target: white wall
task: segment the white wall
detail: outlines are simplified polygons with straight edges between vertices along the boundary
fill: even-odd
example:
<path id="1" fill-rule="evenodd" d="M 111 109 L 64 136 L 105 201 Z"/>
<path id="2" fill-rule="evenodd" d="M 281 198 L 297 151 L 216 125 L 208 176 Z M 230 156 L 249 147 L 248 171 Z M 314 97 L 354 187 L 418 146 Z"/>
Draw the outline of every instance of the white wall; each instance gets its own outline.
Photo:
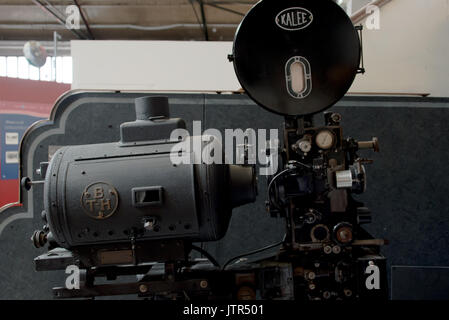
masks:
<path id="1" fill-rule="evenodd" d="M 380 9 L 380 30 L 370 30 L 364 29 L 364 48 L 365 66 L 367 71 L 366 75 L 358 75 L 356 81 L 350 91 L 363 92 L 421 93 L 429 93 L 433 96 L 442 96 L 449 97 L 449 0 L 393 0 Z"/>
<path id="2" fill-rule="evenodd" d="M 241 87 L 235 76 L 232 63 L 228 62 L 227 55 L 232 53 L 232 42 L 196 42 L 174 41 L 72 41 L 73 73 L 73 80 L 72 89 L 140 90 L 149 91 L 216 91 L 237 90 Z"/>
<path id="3" fill-rule="evenodd" d="M 74 66 L 72 89 L 95 89 L 162 91 L 235 91 L 241 87 L 235 76 L 232 63 L 227 62 L 227 56 L 232 50 L 232 43 L 226 42 L 113 41 L 72 41 L 72 53 Z M 429 93 L 433 96 L 449 96 L 449 0 L 392 0 L 381 8 L 380 30 L 364 30 L 364 51 L 366 74 L 357 76 L 356 80 L 350 91 L 354 93 Z"/>

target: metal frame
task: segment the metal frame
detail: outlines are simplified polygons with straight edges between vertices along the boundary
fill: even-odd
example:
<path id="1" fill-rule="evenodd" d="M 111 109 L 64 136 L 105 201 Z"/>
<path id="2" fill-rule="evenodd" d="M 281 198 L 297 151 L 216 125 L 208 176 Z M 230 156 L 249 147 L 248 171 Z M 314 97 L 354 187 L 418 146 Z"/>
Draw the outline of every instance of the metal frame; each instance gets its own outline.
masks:
<path id="1" fill-rule="evenodd" d="M 207 23 L 204 7 L 204 3 L 203 0 L 197 0 L 200 6 L 201 15 L 203 24 L 203 29 L 206 41 L 209 41 L 209 37 Z"/>
<path id="2" fill-rule="evenodd" d="M 85 16 L 81 8 L 81 6 L 78 2 L 77 0 L 73 0 L 79 11 L 84 24 L 86 27 L 88 33 L 90 37 L 90 40 L 95 40 L 95 38 L 93 34 Z"/>

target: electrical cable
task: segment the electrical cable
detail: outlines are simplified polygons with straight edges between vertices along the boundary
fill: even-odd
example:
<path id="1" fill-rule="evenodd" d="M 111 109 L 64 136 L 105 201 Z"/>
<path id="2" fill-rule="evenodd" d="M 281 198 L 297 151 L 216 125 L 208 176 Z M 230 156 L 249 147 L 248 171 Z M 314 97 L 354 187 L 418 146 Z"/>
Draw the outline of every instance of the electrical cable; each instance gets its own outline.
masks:
<path id="1" fill-rule="evenodd" d="M 267 194 L 267 202 L 271 205 L 275 205 L 275 206 L 279 211 L 283 211 L 282 210 L 281 206 L 277 203 L 273 203 L 273 201 L 271 195 L 271 191 L 272 185 L 275 181 L 276 180 L 286 173 L 287 173 L 294 170 L 294 168 L 288 168 L 275 175 L 268 185 Z M 310 166 L 298 161 L 295 161 L 295 163 L 300 165 L 308 169 L 311 169 L 311 166 Z"/>
<path id="2" fill-rule="evenodd" d="M 212 264 L 219 268 L 221 268 L 220 264 L 217 261 L 214 257 L 205 250 L 197 246 L 193 245 L 191 245 L 191 249 L 192 249 L 200 253 L 206 257 Z"/>
<path id="3" fill-rule="evenodd" d="M 293 170 L 288 168 L 282 171 L 275 176 L 273 178 L 268 185 L 267 192 L 267 200 L 270 205 L 272 205 L 274 204 L 271 197 L 271 190 L 273 182 L 283 175 L 291 170 Z M 280 206 L 276 203 L 275 205 L 280 212 L 282 210 Z"/>
<path id="4" fill-rule="evenodd" d="M 286 236 L 284 236 L 283 240 L 279 242 L 269 245 L 265 247 L 248 252 L 247 253 L 236 256 L 228 260 L 224 265 L 222 269 L 223 270 L 225 270 L 228 265 L 232 262 L 236 260 L 246 256 L 251 255 L 265 251 L 273 248 L 283 244 L 285 242 Z"/>

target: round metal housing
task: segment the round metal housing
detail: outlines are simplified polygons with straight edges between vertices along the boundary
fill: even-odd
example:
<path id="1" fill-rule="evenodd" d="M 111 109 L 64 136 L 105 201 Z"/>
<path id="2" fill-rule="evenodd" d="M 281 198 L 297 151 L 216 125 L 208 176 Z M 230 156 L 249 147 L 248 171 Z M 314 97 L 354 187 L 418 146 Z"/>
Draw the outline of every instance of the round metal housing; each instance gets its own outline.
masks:
<path id="1" fill-rule="evenodd" d="M 317 113 L 328 108 L 341 99 L 350 87 L 359 68 L 360 56 L 360 41 L 356 30 L 343 9 L 331 0 L 294 0 L 272 1 L 264 0 L 255 5 L 241 22 L 235 37 L 233 51 L 233 60 L 236 74 L 242 86 L 250 97 L 267 110 L 284 115 L 300 116 Z"/>

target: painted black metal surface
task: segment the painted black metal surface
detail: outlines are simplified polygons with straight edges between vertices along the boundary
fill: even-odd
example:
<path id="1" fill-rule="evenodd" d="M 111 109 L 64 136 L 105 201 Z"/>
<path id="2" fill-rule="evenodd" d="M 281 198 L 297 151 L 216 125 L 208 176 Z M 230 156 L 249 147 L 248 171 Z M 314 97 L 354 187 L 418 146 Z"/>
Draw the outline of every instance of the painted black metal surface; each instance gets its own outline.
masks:
<path id="1" fill-rule="evenodd" d="M 344 11 L 331 0 L 318 1 L 312 0 L 291 0 L 275 1 L 265 0 L 258 3 L 246 16 L 239 27 L 235 37 L 233 53 L 234 65 L 237 76 L 244 89 L 259 105 L 278 114 L 291 115 L 299 115 L 312 114 L 328 108 L 343 97 L 352 83 L 357 72 L 360 59 L 360 45 L 357 33 L 351 21 Z M 296 80 L 292 67 L 296 63 L 301 66 L 304 76 L 297 86 L 293 85 Z"/>

